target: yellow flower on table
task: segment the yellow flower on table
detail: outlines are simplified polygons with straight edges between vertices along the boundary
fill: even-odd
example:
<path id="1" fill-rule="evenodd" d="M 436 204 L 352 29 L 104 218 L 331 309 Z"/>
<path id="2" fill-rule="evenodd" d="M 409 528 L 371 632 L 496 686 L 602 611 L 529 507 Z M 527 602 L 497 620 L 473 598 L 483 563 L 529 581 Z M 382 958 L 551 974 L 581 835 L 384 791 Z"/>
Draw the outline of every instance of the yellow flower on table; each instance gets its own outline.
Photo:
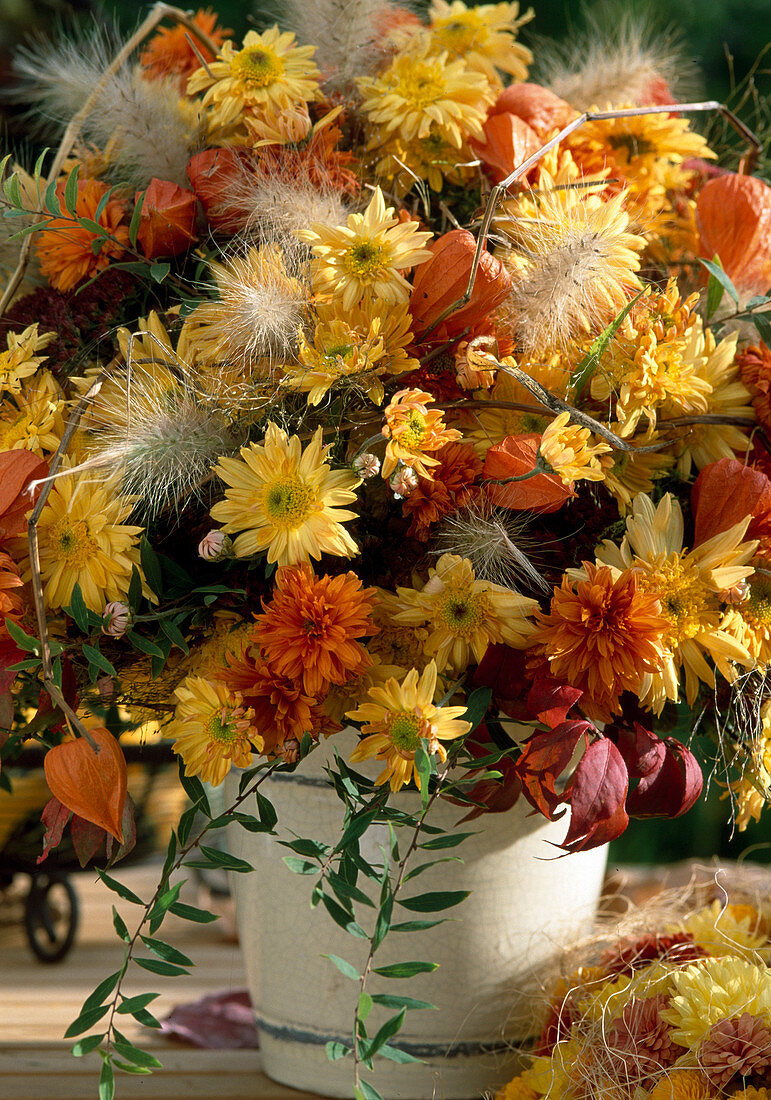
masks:
<path id="1" fill-rule="evenodd" d="M 717 958 L 709 958 L 674 972 L 671 977 L 674 990 L 670 1007 L 661 1011 L 662 1018 L 672 1026 L 672 1040 L 691 1051 L 704 1039 L 715 1024 L 748 1013 L 771 1024 L 771 971 L 763 964 L 757 964 L 735 956 L 730 955 Z"/>
<path id="2" fill-rule="evenodd" d="M 378 786 L 389 782 L 392 791 L 397 791 L 413 778 L 419 790 L 421 785 L 415 762 L 415 755 L 420 744 L 425 739 L 428 754 L 437 754 L 443 763 L 447 758 L 447 752 L 441 742 L 463 736 L 472 728 L 470 723 L 459 718 L 466 712 L 465 706 L 437 707 L 433 701 L 436 690 L 437 676 L 436 664 L 432 661 L 420 676 L 417 669 L 412 669 L 400 684 L 394 677 L 382 685 L 371 686 L 368 692 L 370 701 L 347 713 L 348 718 L 365 723 L 361 729 L 367 734 L 351 754 L 351 761 L 356 762 L 375 757 L 387 765 L 375 781 Z"/>
<path id="3" fill-rule="evenodd" d="M 211 681 L 195 676 L 187 676 L 174 692 L 177 702 L 175 717 L 166 730 L 166 736 L 177 738 L 172 747 L 181 757 L 185 765 L 185 776 L 199 775 L 203 781 L 217 786 L 222 782 L 232 766 L 249 767 L 254 749 L 262 751 L 263 741 L 251 724 L 253 710 L 243 708 L 241 694 L 232 692 L 224 683 Z"/>
<path id="4" fill-rule="evenodd" d="M 41 457 L 55 452 L 59 445 L 65 426 L 63 411 L 65 404 L 61 389 L 51 373 L 43 369 L 30 384 L 11 393 L 0 405 L 0 451 L 15 450 L 27 450 Z"/>
<path id="5" fill-rule="evenodd" d="M 342 524 L 357 515 L 342 507 L 356 500 L 355 490 L 361 481 L 349 470 L 332 471 L 327 460 L 328 447 L 322 445 L 322 429 L 318 429 L 304 451 L 298 436 L 290 436 L 270 421 L 262 445 L 253 443 L 241 448 L 241 459 L 223 457 L 214 469 L 227 486 L 225 499 L 212 506 L 211 516 L 224 524 L 222 530 L 228 534 L 239 532 L 234 543 L 236 557 L 246 557 L 267 550 L 269 563 L 292 565 L 320 558 L 323 552 L 349 558 L 357 553 L 357 546 Z"/>
<path id="6" fill-rule="evenodd" d="M 37 322 L 30 325 L 21 333 L 9 332 L 7 336 L 7 350 L 0 352 L 0 391 L 8 391 L 17 395 L 21 390 L 21 381 L 34 375 L 38 367 L 47 358 L 36 354 L 56 338 L 56 333 L 51 332 L 39 334 Z"/>
<path id="7" fill-rule="evenodd" d="M 519 2 L 506 2 L 469 7 L 460 0 L 433 0 L 429 13 L 432 39 L 452 56 L 463 58 L 470 67 L 483 73 L 491 82 L 497 79 L 496 68 L 510 74 L 515 82 L 527 79 L 528 67 L 532 61 L 532 52 L 516 41 L 517 29 L 534 17 L 532 9 L 519 17 Z"/>

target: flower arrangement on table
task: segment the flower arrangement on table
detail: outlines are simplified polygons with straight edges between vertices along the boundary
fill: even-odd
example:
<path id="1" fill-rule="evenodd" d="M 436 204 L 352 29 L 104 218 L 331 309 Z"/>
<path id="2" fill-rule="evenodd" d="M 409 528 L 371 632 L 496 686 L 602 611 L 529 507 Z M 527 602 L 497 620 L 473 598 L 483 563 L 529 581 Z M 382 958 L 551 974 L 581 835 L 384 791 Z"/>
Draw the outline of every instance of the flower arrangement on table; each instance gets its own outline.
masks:
<path id="1" fill-rule="evenodd" d="M 219 818 L 270 831 L 275 823 L 262 795 L 257 818 L 242 813 L 243 801 L 275 769 L 292 768 L 320 741 L 353 723 L 363 736 L 341 771 L 349 790 L 346 823 L 389 819 L 388 793 L 415 784 L 425 813 L 440 791 L 466 803 L 469 818 L 525 800 L 549 819 L 571 810 L 562 849 L 574 853 L 618 837 L 632 816 L 679 816 L 699 798 L 702 772 L 687 743 L 697 720 L 716 737 L 739 827 L 759 814 L 770 792 L 771 738 L 765 671 L 771 653 L 769 387 L 771 187 L 751 173 L 760 144 L 724 106 L 693 103 L 681 114 L 658 53 L 616 38 L 582 68 L 551 70 L 550 87 L 526 81 L 532 54 L 518 41 L 519 5 L 434 1 L 425 21 L 397 3 L 290 2 L 284 23 L 234 42 L 209 9 L 192 16 L 158 3 L 130 41 L 30 46 L 16 59 L 24 96 L 38 115 L 67 125 L 58 151 L 27 170 L 5 158 L 2 202 L 13 270 L 1 302 L 6 349 L 0 354 L 4 761 L 32 736 L 42 743 L 52 799 L 44 814 L 47 853 L 69 827 L 82 858 L 128 850 L 133 828 L 120 739 L 132 727 L 170 739 L 194 807 L 181 819 L 158 892 L 144 914 L 152 935 L 168 910 L 196 918 L 167 888 L 170 870 L 191 859 L 193 811 L 209 808 L 203 783 L 219 784 L 232 766 L 246 769 L 240 801 Z M 718 111 L 748 145 L 741 162 L 723 166 L 689 119 Z M 346 915 L 354 902 L 320 864 L 323 896 Z M 383 767 L 373 785 L 347 766 L 374 757 Z M 114 986 L 78 1022 L 89 1028 L 105 1015 Z M 161 965 L 179 969 L 179 955 L 148 937 Z M 203 862 L 228 858 L 206 846 Z"/>

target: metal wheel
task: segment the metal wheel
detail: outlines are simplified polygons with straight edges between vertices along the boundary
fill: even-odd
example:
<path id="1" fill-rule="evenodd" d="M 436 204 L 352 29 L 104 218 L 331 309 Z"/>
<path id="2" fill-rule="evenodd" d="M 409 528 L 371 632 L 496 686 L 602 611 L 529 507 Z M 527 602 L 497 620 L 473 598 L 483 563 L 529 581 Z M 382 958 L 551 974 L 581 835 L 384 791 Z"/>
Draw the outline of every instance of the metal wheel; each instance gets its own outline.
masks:
<path id="1" fill-rule="evenodd" d="M 58 962 L 66 956 L 72 946 L 76 936 L 79 918 L 79 906 L 76 892 L 66 875 L 40 873 L 34 876 L 25 903 L 24 924 L 30 946 L 35 955 L 40 961 L 48 963 Z"/>

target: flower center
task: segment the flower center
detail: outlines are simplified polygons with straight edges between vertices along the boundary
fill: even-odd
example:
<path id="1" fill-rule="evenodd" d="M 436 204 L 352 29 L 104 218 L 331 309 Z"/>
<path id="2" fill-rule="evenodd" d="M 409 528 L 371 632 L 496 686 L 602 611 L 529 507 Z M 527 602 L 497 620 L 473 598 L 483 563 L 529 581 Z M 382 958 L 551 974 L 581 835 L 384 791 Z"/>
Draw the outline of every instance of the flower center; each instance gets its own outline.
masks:
<path id="1" fill-rule="evenodd" d="M 465 52 L 480 40 L 480 33 L 484 28 L 481 20 L 472 12 L 468 12 L 468 20 L 453 19 L 435 29 L 435 36 L 441 44 L 454 52 Z"/>
<path id="2" fill-rule="evenodd" d="M 416 64 L 409 67 L 402 67 L 399 80 L 393 91 L 408 102 L 411 108 L 420 110 L 430 105 L 444 93 L 444 84 L 438 75 L 438 71 L 436 65 Z"/>
<path id="3" fill-rule="evenodd" d="M 364 240 L 356 243 L 349 248 L 344 256 L 344 265 L 347 273 L 358 278 L 371 279 L 381 272 L 385 266 L 382 251 L 382 246 L 378 245 L 371 241 Z"/>
<path id="4" fill-rule="evenodd" d="M 656 153 L 657 149 L 655 144 L 642 136 L 629 133 L 625 134 L 616 134 L 608 137 L 608 142 L 613 149 L 624 149 L 629 160 L 634 158 Z"/>
<path id="5" fill-rule="evenodd" d="M 281 78 L 284 73 L 284 63 L 273 51 L 264 47 L 253 46 L 243 49 L 234 56 L 231 62 L 231 75 L 262 88 L 269 87 Z"/>
<path id="6" fill-rule="evenodd" d="M 221 744 L 231 744 L 239 738 L 241 723 L 236 720 L 237 712 L 230 712 L 224 707 L 212 713 L 205 727 L 206 734 L 209 740 Z"/>
<path id="7" fill-rule="evenodd" d="M 655 593 L 661 603 L 661 614 L 672 624 L 667 643 L 676 647 L 695 636 L 707 625 L 705 618 L 711 618 L 710 593 L 701 580 L 697 570 L 683 561 L 680 555 L 674 554 L 660 563 L 657 570 L 641 576 L 640 585 L 642 590 Z"/>
<path id="8" fill-rule="evenodd" d="M 400 444 L 406 448 L 411 449 L 419 449 L 426 433 L 426 419 L 424 415 L 417 410 L 411 410 L 408 414 L 406 419 L 398 434 Z"/>
<path id="9" fill-rule="evenodd" d="M 469 637 L 483 622 L 486 609 L 486 601 L 482 593 L 475 594 L 459 588 L 455 588 L 447 591 L 439 607 L 439 617 L 453 634 Z"/>
<path id="10" fill-rule="evenodd" d="M 69 518 L 65 516 L 52 527 L 50 535 L 50 542 L 57 557 L 65 560 L 69 568 L 81 568 L 98 552 L 98 542 L 91 536 L 88 524 L 84 521 L 80 521 L 71 526 Z"/>
<path id="11" fill-rule="evenodd" d="M 741 606 L 740 610 L 743 619 L 756 628 L 766 628 L 771 627 L 771 583 L 764 578 L 752 582 L 749 597 Z"/>
<path id="12" fill-rule="evenodd" d="M 315 502 L 315 491 L 298 476 L 288 476 L 270 483 L 265 490 L 265 508 L 274 525 L 286 528 L 293 529 L 305 522 L 313 510 Z"/>
<path id="13" fill-rule="evenodd" d="M 395 748 L 401 752 L 414 753 L 419 746 L 423 724 L 422 720 L 415 714 L 408 712 L 400 712 L 393 716 L 388 730 L 388 734 L 392 741 Z"/>

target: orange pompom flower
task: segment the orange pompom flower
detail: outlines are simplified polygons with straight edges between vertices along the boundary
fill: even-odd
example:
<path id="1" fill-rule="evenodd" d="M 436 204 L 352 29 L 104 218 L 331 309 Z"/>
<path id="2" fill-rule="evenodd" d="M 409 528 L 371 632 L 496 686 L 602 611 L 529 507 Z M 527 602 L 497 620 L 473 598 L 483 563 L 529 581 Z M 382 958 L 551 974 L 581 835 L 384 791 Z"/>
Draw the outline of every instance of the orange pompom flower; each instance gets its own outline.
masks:
<path id="1" fill-rule="evenodd" d="M 402 506 L 404 514 L 411 517 L 412 523 L 407 535 L 423 541 L 428 540 L 430 527 L 441 519 L 466 505 L 474 494 L 474 484 L 482 469 L 482 462 L 470 444 L 448 443 L 436 454 L 440 464 L 433 471 L 433 479 L 419 477 L 418 486 L 404 499 Z"/>
<path id="2" fill-rule="evenodd" d="M 561 586 L 555 589 L 549 614 L 538 612 L 538 626 L 532 640 L 532 656 L 527 667 L 547 674 L 585 692 L 580 703 L 590 717 L 605 721 L 620 710 L 620 697 L 623 691 L 639 692 L 645 672 L 661 671 L 662 637 L 669 624 L 661 614 L 658 596 L 638 589 L 639 578 L 633 570 L 622 571 L 614 580 L 613 570 L 584 562 L 585 580 L 563 576 Z"/>
<path id="3" fill-rule="evenodd" d="M 147 77 L 157 79 L 169 76 L 178 78 L 180 86 L 184 91 L 188 77 L 201 66 L 201 59 L 207 63 L 214 60 L 215 55 L 199 40 L 189 33 L 181 22 L 170 28 L 160 28 L 151 39 L 139 59 Z M 193 16 L 194 23 L 219 47 L 233 32 L 230 28 L 220 28 L 216 26 L 217 14 L 210 8 L 198 10 Z M 197 54 L 190 43 L 191 38 L 195 43 Z"/>
<path id="4" fill-rule="evenodd" d="M 316 577 L 308 565 L 278 569 L 274 598 L 264 606 L 264 613 L 258 616 L 254 637 L 267 661 L 276 672 L 303 686 L 304 692 L 317 698 L 332 684 L 343 684 L 348 678 L 359 675 L 370 663 L 370 658 L 357 639 L 376 633 L 377 628 L 371 618 L 376 594 L 373 588 L 364 589 L 360 579 L 352 572 L 332 577 L 328 575 Z"/>
<path id="5" fill-rule="evenodd" d="M 752 395 L 752 403 L 757 418 L 762 427 L 771 430 L 771 351 L 762 341 L 759 345 L 747 347 L 737 354 L 735 361 L 739 368 L 741 379 Z"/>
<path id="6" fill-rule="evenodd" d="M 194 193 L 169 181 L 153 178 L 144 193 L 137 237 L 147 259 L 153 259 L 160 256 L 174 256 L 186 249 L 195 237 L 195 227 L 197 212 L 197 199 Z M 135 201 L 139 203 L 141 192 L 135 195 Z"/>
<path id="7" fill-rule="evenodd" d="M 303 690 L 302 685 L 276 672 L 267 661 L 248 650 L 238 656 L 227 654 L 225 667 L 217 672 L 217 678 L 225 682 L 231 690 L 238 693 L 253 713 L 252 724 L 264 740 L 263 752 L 270 756 L 280 753 L 283 745 L 289 741 L 300 741 L 306 732 L 311 732 L 315 724 L 314 707 L 317 701 Z"/>
<path id="8" fill-rule="evenodd" d="M 96 219 L 97 207 L 108 189 L 102 181 L 87 179 L 77 183 L 76 218 L 89 219 L 104 227 L 107 236 L 103 237 L 66 214 L 63 203 L 64 188 L 62 184 L 56 189 L 63 217 L 52 217 L 44 228 L 36 236 L 35 246 L 43 273 L 52 287 L 63 292 L 70 290 L 83 280 L 94 276 L 108 266 L 111 260 L 120 258 L 129 244 L 128 224 L 124 224 L 125 209 L 121 203 L 111 197 Z M 93 246 L 101 242 L 96 252 Z"/>

